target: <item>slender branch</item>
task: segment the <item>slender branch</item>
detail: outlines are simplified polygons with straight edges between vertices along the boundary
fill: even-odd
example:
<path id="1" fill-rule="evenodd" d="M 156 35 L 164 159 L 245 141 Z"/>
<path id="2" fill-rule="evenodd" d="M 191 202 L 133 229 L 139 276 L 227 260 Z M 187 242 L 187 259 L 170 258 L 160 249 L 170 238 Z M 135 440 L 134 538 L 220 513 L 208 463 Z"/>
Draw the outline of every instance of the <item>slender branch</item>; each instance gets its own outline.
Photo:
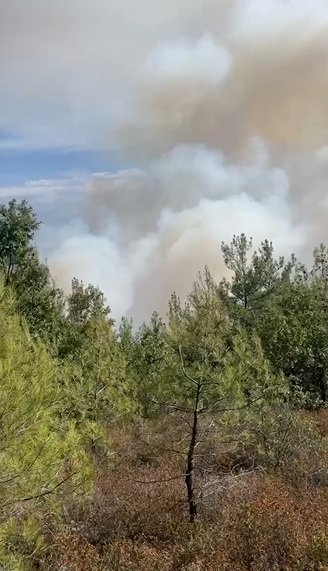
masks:
<path id="1" fill-rule="evenodd" d="M 190 422 L 186 419 L 182 417 L 179 418 L 192 430 L 192 426 Z"/>
<path id="2" fill-rule="evenodd" d="M 154 404 L 156 404 L 158 406 L 170 408 L 178 412 L 189 413 L 193 412 L 191 410 L 172 403 L 168 403 L 164 401 L 160 401 L 151 397 L 148 396 L 147 399 L 148 400 Z"/>
<path id="3" fill-rule="evenodd" d="M 49 495 L 53 493 L 61 486 L 65 483 L 75 475 L 77 474 L 77 472 L 73 472 L 59 482 L 52 488 L 38 494 L 32 495 L 22 498 L 14 500 L 8 503 L 10 504 L 21 503 L 30 501 L 44 497 Z"/>
<path id="4" fill-rule="evenodd" d="M 208 411 L 210 410 L 218 404 L 224 400 L 225 400 L 229 397 L 226 396 L 224 396 L 222 397 L 214 402 L 215 403 L 209 403 L 209 404 L 205 406 L 200 409 L 199 408 L 199 413 L 203 413 Z"/>
<path id="5" fill-rule="evenodd" d="M 261 396 L 251 401 L 250 401 L 244 405 L 239 407 L 235 407 L 222 409 L 216 410 L 212 410 L 211 413 L 216 414 L 218 414 L 226 412 L 239 412 L 237 411 L 243 410 L 251 406 L 262 399 L 264 395 L 261 395 Z"/>
<path id="6" fill-rule="evenodd" d="M 182 370 L 187 379 L 191 381 L 196 387 L 200 386 L 200 383 L 190 376 L 186 370 L 183 357 L 181 345 L 179 345 L 179 352 Z"/>

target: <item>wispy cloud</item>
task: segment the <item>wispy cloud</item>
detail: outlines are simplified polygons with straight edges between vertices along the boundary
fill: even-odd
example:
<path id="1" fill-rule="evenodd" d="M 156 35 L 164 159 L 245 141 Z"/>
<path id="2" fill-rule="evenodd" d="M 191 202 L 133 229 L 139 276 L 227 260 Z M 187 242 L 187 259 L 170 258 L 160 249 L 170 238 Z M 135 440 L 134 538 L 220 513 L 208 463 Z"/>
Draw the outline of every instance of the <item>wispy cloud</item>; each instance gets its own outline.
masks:
<path id="1" fill-rule="evenodd" d="M 75 198 L 77 193 L 85 192 L 87 181 L 78 177 L 72 177 L 74 178 L 62 179 L 43 179 L 26 181 L 23 185 L 15 186 L 0 186 L 0 196 L 1 200 L 10 200 L 14 198 L 19 199 L 19 198 L 33 201 L 36 199 L 43 202 L 60 201 L 60 195 L 74 193 Z"/>

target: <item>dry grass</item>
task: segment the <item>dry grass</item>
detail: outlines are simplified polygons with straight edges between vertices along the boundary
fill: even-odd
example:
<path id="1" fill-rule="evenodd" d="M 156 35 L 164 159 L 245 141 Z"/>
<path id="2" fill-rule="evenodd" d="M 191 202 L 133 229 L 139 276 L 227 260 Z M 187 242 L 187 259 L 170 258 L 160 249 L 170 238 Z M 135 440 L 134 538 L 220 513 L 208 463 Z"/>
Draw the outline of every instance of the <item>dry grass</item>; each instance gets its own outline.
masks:
<path id="1" fill-rule="evenodd" d="M 267 475 L 256 471 L 231 475 L 226 450 L 218 450 L 211 474 L 202 468 L 198 482 L 200 514 L 196 525 L 190 525 L 188 521 L 183 478 L 171 479 L 183 473 L 184 460 L 182 455 L 169 452 L 167 448 L 176 446 L 177 428 L 164 421 L 155 427 L 146 425 L 112 432 L 113 447 L 116 452 L 111 470 L 99 474 L 93 502 L 83 506 L 67 506 L 67 523 L 56 528 L 54 545 L 41 565 L 42 571 L 216 571 L 317 571 L 328 570 L 328 486 L 321 482 L 311 482 L 306 477 L 290 478 L 286 472 Z M 304 460 L 305 465 L 311 465 L 311 450 Z M 207 465 L 200 455 L 200 467 Z M 298 472 L 304 475 L 304 468 Z M 152 430 L 156 437 L 151 438 Z"/>

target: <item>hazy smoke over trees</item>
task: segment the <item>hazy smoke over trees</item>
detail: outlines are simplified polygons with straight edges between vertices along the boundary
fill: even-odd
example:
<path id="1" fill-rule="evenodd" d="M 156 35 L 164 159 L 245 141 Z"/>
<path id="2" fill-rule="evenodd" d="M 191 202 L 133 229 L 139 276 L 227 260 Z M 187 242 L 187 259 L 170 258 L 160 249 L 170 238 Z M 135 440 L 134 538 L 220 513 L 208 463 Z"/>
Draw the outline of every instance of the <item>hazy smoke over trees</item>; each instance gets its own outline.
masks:
<path id="1" fill-rule="evenodd" d="M 223 271 L 218 245 L 235 233 L 246 232 L 256 240 L 268 237 L 274 241 L 280 253 L 294 251 L 308 253 L 316 243 L 326 239 L 328 152 L 328 5 L 326 0 L 182 0 L 167 1 L 133 0 L 67 0 L 45 3 L 35 0 L 25 3 L 14 0 L 1 10 L 1 30 L 0 74 L 5 77 L 10 64 L 21 115 L 29 107 L 29 118 L 13 114 L 38 141 L 43 135 L 46 111 L 51 107 L 52 121 L 48 127 L 54 139 L 104 146 L 130 168 L 96 175 L 89 185 L 77 218 L 57 230 L 50 248 L 49 262 L 54 273 L 65 283 L 74 275 L 99 285 L 105 292 L 116 314 L 129 313 L 142 320 L 154 307 L 163 308 L 172 289 L 183 295 L 198 271 L 207 263 L 217 276 Z M 0 108 L 12 97 L 13 87 L 7 86 L 0 95 Z M 44 98 L 43 107 L 35 102 L 39 93 Z"/>

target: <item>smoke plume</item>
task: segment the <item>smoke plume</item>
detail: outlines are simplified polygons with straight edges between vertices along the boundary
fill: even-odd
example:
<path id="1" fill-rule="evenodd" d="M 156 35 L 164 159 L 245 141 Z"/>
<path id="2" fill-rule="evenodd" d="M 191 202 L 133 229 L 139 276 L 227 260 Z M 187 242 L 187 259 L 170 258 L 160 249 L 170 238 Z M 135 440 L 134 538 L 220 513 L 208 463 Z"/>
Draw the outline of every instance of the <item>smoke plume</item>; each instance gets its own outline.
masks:
<path id="1" fill-rule="evenodd" d="M 168 295 L 175 289 L 183 298 L 200 269 L 207 264 L 218 279 L 224 274 L 219 242 L 230 240 L 232 234 L 244 232 L 258 241 L 267 237 L 273 240 L 279 254 L 297 253 L 307 257 L 318 242 L 327 240 L 326 222 L 328 210 L 326 183 L 328 172 L 328 4 L 326 0 L 178 0 L 113 0 L 106 5 L 99 0 L 69 0 L 53 4 L 53 11 L 45 7 L 42 22 L 36 21 L 48 54 L 56 62 L 60 78 L 72 68 L 73 76 L 65 83 L 66 107 L 56 98 L 54 105 L 59 124 L 70 124 L 73 138 L 105 142 L 108 153 L 116 153 L 127 167 L 123 170 L 97 174 L 89 181 L 77 219 L 57 228 L 50 251 L 49 262 L 54 273 L 65 286 L 73 275 L 101 286 L 116 314 L 132 315 L 137 321 L 148 317 L 153 308 L 165 312 Z M 19 2 L 13 0 L 7 19 L 14 18 L 14 7 Z M 39 7 L 39 21 L 43 13 L 37 0 L 29 2 Z M 37 40 L 29 48 L 37 54 Z M 41 57 L 39 69 L 45 70 L 45 62 Z M 58 136 L 68 136 L 64 126 Z M 89 32 L 94 40 L 88 43 Z"/>

